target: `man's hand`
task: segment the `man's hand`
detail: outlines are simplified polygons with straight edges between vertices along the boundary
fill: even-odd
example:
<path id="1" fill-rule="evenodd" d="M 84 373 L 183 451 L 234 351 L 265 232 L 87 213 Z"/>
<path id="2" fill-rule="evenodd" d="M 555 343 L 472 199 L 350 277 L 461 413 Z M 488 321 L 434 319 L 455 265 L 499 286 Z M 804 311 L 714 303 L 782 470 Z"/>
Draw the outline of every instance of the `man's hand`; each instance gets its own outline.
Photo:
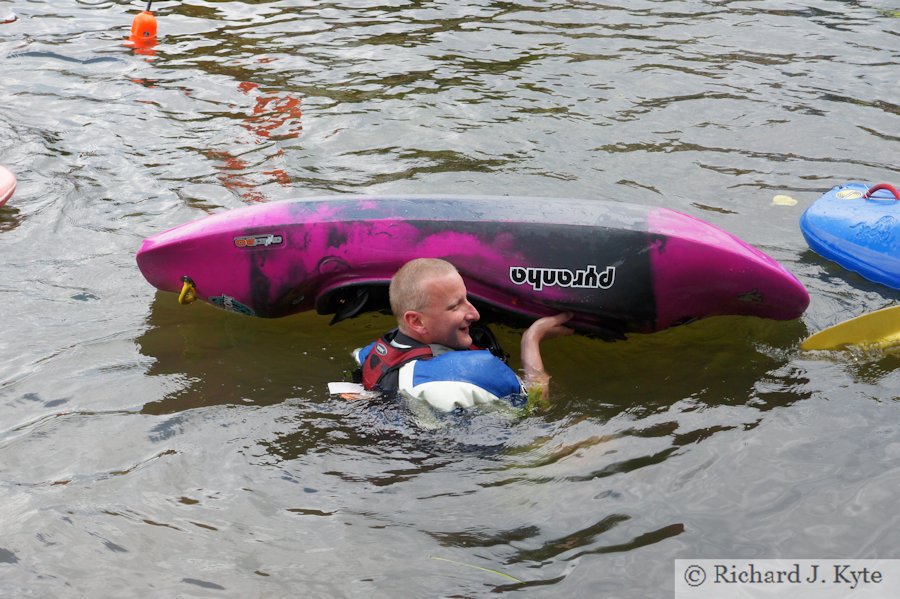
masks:
<path id="1" fill-rule="evenodd" d="M 526 331 L 523 336 L 523 342 L 525 337 L 531 337 L 534 342 L 539 343 L 545 340 L 573 334 L 574 330 L 563 325 L 573 317 L 572 312 L 565 312 L 552 316 L 544 317 L 534 322 Z"/>
<path id="2" fill-rule="evenodd" d="M 570 335 L 575 331 L 563 325 L 572 318 L 572 313 L 565 312 L 556 315 L 541 318 L 534 322 L 523 334 L 521 342 L 521 359 L 524 372 L 524 381 L 529 390 L 529 396 L 533 388 L 541 394 L 543 401 L 547 401 L 550 376 L 545 372 L 540 351 L 540 343 L 545 340 Z"/>

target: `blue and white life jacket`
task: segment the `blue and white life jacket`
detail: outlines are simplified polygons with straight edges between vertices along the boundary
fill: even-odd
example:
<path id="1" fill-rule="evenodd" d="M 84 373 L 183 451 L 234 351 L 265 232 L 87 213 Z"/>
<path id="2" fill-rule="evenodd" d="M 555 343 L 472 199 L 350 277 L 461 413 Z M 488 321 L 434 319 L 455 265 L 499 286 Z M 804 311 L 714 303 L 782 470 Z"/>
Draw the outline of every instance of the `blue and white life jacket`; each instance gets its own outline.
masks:
<path id="1" fill-rule="evenodd" d="M 362 369 L 362 383 L 367 390 L 379 390 L 388 394 L 398 393 L 408 397 L 422 399 L 438 409 L 449 411 L 457 406 L 468 407 L 513 396 L 522 396 L 525 392 L 521 381 L 502 359 L 487 349 L 454 350 L 443 346 L 422 344 L 394 330 L 375 342 L 357 351 L 356 358 Z"/>

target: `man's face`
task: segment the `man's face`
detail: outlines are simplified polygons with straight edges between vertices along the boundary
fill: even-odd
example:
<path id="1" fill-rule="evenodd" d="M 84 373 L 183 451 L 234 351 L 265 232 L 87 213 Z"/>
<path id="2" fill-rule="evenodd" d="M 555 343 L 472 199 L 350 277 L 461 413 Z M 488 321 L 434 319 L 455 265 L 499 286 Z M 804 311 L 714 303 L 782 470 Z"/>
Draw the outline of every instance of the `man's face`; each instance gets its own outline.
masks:
<path id="1" fill-rule="evenodd" d="M 440 344 L 456 349 L 465 349 L 471 346 L 472 340 L 468 327 L 481 317 L 475 308 L 467 299 L 465 284 L 458 273 L 452 273 L 441 277 L 432 279 L 426 283 L 426 290 L 429 301 L 426 307 L 420 311 L 421 321 L 426 331 L 424 342 Z"/>

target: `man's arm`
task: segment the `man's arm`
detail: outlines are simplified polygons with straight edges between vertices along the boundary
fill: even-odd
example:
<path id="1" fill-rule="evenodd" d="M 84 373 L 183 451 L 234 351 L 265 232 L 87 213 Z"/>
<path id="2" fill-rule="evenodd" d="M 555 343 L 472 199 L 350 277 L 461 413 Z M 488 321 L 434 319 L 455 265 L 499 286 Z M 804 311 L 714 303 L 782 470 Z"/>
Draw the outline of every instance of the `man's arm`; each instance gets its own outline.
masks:
<path id="1" fill-rule="evenodd" d="M 521 340 L 521 360 L 524 372 L 524 381 L 531 395 L 532 389 L 536 390 L 544 401 L 549 397 L 549 385 L 550 375 L 545 371 L 540 351 L 540 343 L 544 340 L 562 336 L 570 335 L 574 332 L 571 328 L 563 326 L 573 315 L 568 312 L 542 318 L 534 322 L 524 333 Z"/>

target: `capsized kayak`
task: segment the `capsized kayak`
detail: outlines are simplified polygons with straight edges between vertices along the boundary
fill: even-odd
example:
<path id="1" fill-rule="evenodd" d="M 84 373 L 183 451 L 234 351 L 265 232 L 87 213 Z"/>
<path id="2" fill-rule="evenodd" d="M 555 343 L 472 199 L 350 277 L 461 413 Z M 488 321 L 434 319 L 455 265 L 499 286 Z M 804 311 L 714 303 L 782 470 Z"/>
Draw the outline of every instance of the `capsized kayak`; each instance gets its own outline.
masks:
<path id="1" fill-rule="evenodd" d="M 136 259 L 143 276 L 156 288 L 175 293 L 186 290 L 185 280 L 199 299 L 232 311 L 262 317 L 280 317 L 310 309 L 342 319 L 366 311 L 387 309 L 387 286 L 393 273 L 410 258 L 437 257 L 453 262 L 463 276 L 472 301 L 484 312 L 523 321 L 566 310 L 575 313 L 570 324 L 577 330 L 615 339 L 629 332 L 653 332 L 696 319 L 717 315 L 744 315 L 786 320 L 800 317 L 810 301 L 804 286 L 774 259 L 709 223 L 669 209 L 596 200 L 494 197 L 351 197 L 301 199 L 250 206 L 208 216 L 144 239 Z"/>
<path id="2" fill-rule="evenodd" d="M 816 200 L 801 216 L 800 228 L 809 246 L 818 254 L 870 280 L 900 290 L 900 193 L 890 184 L 871 185 L 859 182 L 850 182 L 835 187 Z"/>

